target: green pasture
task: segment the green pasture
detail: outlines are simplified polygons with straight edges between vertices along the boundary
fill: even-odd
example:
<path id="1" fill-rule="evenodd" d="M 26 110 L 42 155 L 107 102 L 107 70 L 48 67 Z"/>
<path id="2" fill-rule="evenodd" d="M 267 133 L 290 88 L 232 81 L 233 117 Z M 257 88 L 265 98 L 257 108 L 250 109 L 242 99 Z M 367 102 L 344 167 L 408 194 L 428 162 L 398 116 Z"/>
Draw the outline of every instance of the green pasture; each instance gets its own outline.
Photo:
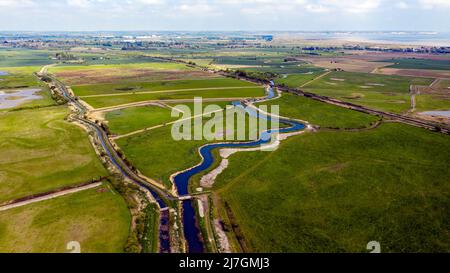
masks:
<path id="1" fill-rule="evenodd" d="M 12 67 L 35 66 L 42 66 L 53 63 L 55 62 L 51 58 L 51 51 L 39 50 L 15 49 L 10 49 L 2 48 L 0 51 L 0 67 Z"/>
<path id="2" fill-rule="evenodd" d="M 82 99 L 95 108 L 100 108 L 125 104 L 144 101 L 165 100 L 186 99 L 191 100 L 197 97 L 201 97 L 205 99 L 210 98 L 251 98 L 264 96 L 265 90 L 261 87 L 244 87 L 246 88 L 228 89 L 216 89 L 204 90 L 182 91 L 155 93 L 138 93 L 130 95 L 111 96 L 91 97 L 86 97 Z"/>
<path id="3" fill-rule="evenodd" d="M 322 70 L 318 70 L 320 71 L 309 71 L 302 74 L 292 74 L 282 75 L 275 79 L 276 84 L 285 85 L 292 88 L 297 88 L 321 75 L 321 74 L 325 72 Z"/>
<path id="4" fill-rule="evenodd" d="M 450 185 L 447 180 L 450 175 L 450 142 L 447 136 L 400 124 L 385 124 L 377 129 L 359 132 L 320 132 L 293 137 L 285 141 L 277 151 L 269 153 L 265 152 L 240 153 L 231 157 L 230 166 L 217 178 L 215 190 L 230 208 L 235 220 L 233 224 L 245 239 L 248 251 L 263 252 L 367 252 L 366 246 L 369 241 L 380 241 L 382 252 L 450 252 L 449 223 L 449 212 Z"/>
<path id="5" fill-rule="evenodd" d="M 392 76 L 359 73 L 343 72 L 334 72 L 314 82 L 303 88 L 306 91 L 335 98 L 345 101 L 373 108 L 398 113 L 406 112 L 410 107 L 410 100 L 409 91 L 410 85 L 430 85 L 433 79 Z"/>
<path id="6" fill-rule="evenodd" d="M 80 243 L 82 253 L 118 253 L 122 252 L 127 239 L 131 221 L 130 213 L 122 197 L 117 193 L 112 191 L 108 183 L 103 186 L 64 196 L 0 212 L 0 252 L 7 253 L 67 253 L 67 242 L 76 241 Z"/>
<path id="7" fill-rule="evenodd" d="M 204 79 L 188 80 L 166 81 L 146 82 L 119 84 L 107 84 L 91 85 L 73 86 L 72 89 L 77 96 L 103 95 L 104 94 L 113 94 L 155 91 L 191 89 L 214 88 L 239 87 L 255 87 L 256 85 L 252 83 L 229 78 L 219 78 L 215 79 Z"/>
<path id="8" fill-rule="evenodd" d="M 362 128 L 367 127 L 374 122 L 379 119 L 378 117 L 369 115 L 359 112 L 327 104 L 307 98 L 286 93 L 283 93 L 281 98 L 261 103 L 261 105 L 274 106 L 278 105 L 281 116 L 299 119 L 307 121 L 314 125 L 318 125 L 322 127 L 337 128 Z"/>
<path id="9" fill-rule="evenodd" d="M 6 201 L 31 195 L 50 191 L 61 187 L 83 183 L 108 175 L 94 151 L 85 131 L 79 127 L 64 120 L 69 111 L 63 106 L 0 113 L 0 163 L 0 203 Z"/>
<path id="10" fill-rule="evenodd" d="M 392 59 L 386 60 L 383 62 L 395 63 L 392 65 L 387 67 L 393 68 L 404 69 L 414 69 L 437 70 L 450 70 L 450 60 L 434 60 L 430 59 L 408 58 L 400 58 L 398 59 Z"/>
<path id="11" fill-rule="evenodd" d="M 232 137 L 235 142 L 237 139 L 237 130 L 230 130 L 237 127 L 236 115 L 233 127 L 230 119 L 226 119 L 222 121 L 222 129 L 215 128 L 212 136 L 210 133 L 204 134 L 201 140 L 175 140 L 172 135 L 173 125 L 163 127 L 151 130 L 143 133 L 116 140 L 117 143 L 130 162 L 145 175 L 164 183 L 169 189 L 171 186 L 170 175 L 193 166 L 201 161 L 198 148 L 210 142 L 206 137 L 211 137 L 224 138 Z M 245 138 L 242 140 L 249 140 L 250 134 L 249 125 L 250 119 L 255 120 L 256 118 L 246 115 L 245 124 Z M 217 119 L 221 117 L 215 114 L 211 117 L 206 117 L 203 119 L 197 118 L 200 124 L 205 124 L 209 121 Z M 202 130 L 197 128 L 191 120 L 192 130 Z M 224 140 L 218 140 L 216 142 L 223 142 Z M 262 131 L 260 126 L 257 130 Z M 228 116 L 231 117 L 232 114 L 228 113 Z M 266 126 L 271 126 L 269 122 Z M 193 138 L 193 134 L 189 135 Z"/>

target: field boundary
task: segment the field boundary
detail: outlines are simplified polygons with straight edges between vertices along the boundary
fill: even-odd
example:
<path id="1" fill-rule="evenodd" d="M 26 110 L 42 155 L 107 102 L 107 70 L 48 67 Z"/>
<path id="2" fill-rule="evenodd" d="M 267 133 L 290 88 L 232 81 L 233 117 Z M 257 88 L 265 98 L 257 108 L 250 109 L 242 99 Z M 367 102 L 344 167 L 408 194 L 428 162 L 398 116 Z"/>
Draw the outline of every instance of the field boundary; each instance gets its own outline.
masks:
<path id="1" fill-rule="evenodd" d="M 258 86 L 253 87 L 249 87 L 248 86 L 244 87 L 221 87 L 203 88 L 181 89 L 166 90 L 154 91 L 142 91 L 130 92 L 112 93 L 95 95 L 91 95 L 79 96 L 79 98 L 89 98 L 102 97 L 123 96 L 132 95 L 149 94 L 170 93 L 182 92 L 199 91 L 220 90 L 226 90 L 243 89 L 258 88 Z"/>
<path id="2" fill-rule="evenodd" d="M 115 106 L 111 106 L 99 108 L 94 109 L 89 111 L 90 113 L 103 112 L 107 112 L 124 109 L 128 108 L 135 107 L 150 105 L 161 103 L 167 104 L 168 103 L 172 104 L 175 103 L 187 103 L 194 102 L 194 99 L 171 99 L 167 100 L 150 100 L 130 103 L 117 105 Z M 220 102 L 247 100 L 250 97 L 236 97 L 234 98 L 203 98 L 202 101 L 205 102 Z M 263 97 L 256 97 L 256 99 L 261 99 L 265 97 Z"/>
<path id="3" fill-rule="evenodd" d="M 63 196 L 82 191 L 94 188 L 101 186 L 103 182 L 93 182 L 72 187 L 58 190 L 42 194 L 26 197 L 12 201 L 6 205 L 0 206 L 0 212 L 24 206 L 35 203 L 52 199 Z"/>
<path id="4" fill-rule="evenodd" d="M 309 81 L 301 85 L 300 88 L 306 87 L 308 85 L 328 75 L 332 73 L 333 71 L 331 70 L 329 71 L 328 71 Z"/>
<path id="5" fill-rule="evenodd" d="M 120 135 L 113 137 L 110 138 L 114 140 L 115 140 L 128 137 L 142 133 L 152 130 L 156 129 L 170 125 L 175 124 L 175 123 L 189 120 L 205 116 L 206 115 L 207 115 L 224 111 L 226 109 L 222 109 L 216 111 L 208 112 L 182 119 L 177 120 L 162 124 L 151 127 L 146 128 L 134 131 L 126 134 Z M 172 109 L 177 109 L 175 108 L 174 108 Z"/>

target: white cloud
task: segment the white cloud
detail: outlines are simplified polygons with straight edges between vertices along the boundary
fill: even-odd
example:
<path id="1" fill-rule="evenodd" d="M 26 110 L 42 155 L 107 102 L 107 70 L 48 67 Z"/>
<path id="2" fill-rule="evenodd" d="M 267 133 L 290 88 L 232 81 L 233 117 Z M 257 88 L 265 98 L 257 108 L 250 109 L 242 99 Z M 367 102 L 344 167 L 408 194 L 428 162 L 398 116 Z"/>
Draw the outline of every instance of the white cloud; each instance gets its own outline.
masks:
<path id="1" fill-rule="evenodd" d="M 320 5 L 332 11 L 338 11 L 352 13 L 367 13 L 375 10 L 380 7 L 381 0 L 344 0 L 346 1 L 338 0 L 319 0 Z"/>
<path id="2" fill-rule="evenodd" d="M 383 0 L 217 0 L 216 3 L 224 5 L 235 5 L 241 8 L 241 12 L 248 14 L 256 14 L 271 13 L 281 10 L 295 12 L 303 11 L 314 13 L 341 12 L 339 13 L 368 13 L 378 9 L 380 7 Z"/>
<path id="3" fill-rule="evenodd" d="M 408 9 L 410 7 L 406 2 L 402 1 L 401 1 L 397 3 L 396 2 L 395 7 L 402 9 Z"/>
<path id="4" fill-rule="evenodd" d="M 425 9 L 442 8 L 450 8 L 450 0 L 418 0 Z"/>
<path id="5" fill-rule="evenodd" d="M 194 3 L 187 3 L 179 5 L 175 7 L 175 11 L 181 14 L 182 15 L 195 15 L 208 16 L 217 15 L 221 13 L 216 9 L 216 7 L 203 2 L 196 2 Z"/>
<path id="6" fill-rule="evenodd" d="M 90 7 L 92 3 L 92 1 L 90 0 L 67 0 L 67 4 L 70 6 L 84 8 Z"/>
<path id="7" fill-rule="evenodd" d="M 164 0 L 138 0 L 137 2 L 142 4 L 151 5 L 159 5 L 164 4 Z"/>
<path id="8" fill-rule="evenodd" d="M 303 28 L 318 29 L 357 29 L 401 29 L 405 28 L 420 29 L 445 29 L 450 17 L 441 14 L 450 9 L 450 0 L 291 0 L 0 0 L 0 21 L 6 28 L 38 28 L 43 25 L 51 29 L 66 24 L 66 28 L 88 28 L 143 29 L 147 28 L 152 29 L 187 29 L 191 28 L 204 29 L 252 29 L 272 28 L 289 29 Z M 428 14 L 423 18 L 413 18 L 420 8 Z M 47 19 L 36 23 L 37 16 Z M 16 20 L 9 20 L 4 18 L 11 18 L 12 13 Z M 49 18 L 53 18 L 53 23 L 49 23 Z M 435 13 L 438 17 L 430 19 Z"/>
<path id="9" fill-rule="evenodd" d="M 325 13 L 330 11 L 331 10 L 327 7 L 319 4 L 309 4 L 305 7 L 307 11 L 315 13 Z"/>
<path id="10" fill-rule="evenodd" d="M 8 8 L 8 7 L 12 8 L 21 7 L 26 7 L 35 5 L 34 1 L 30 0 L 0 0 L 0 7 L 4 8 Z"/>

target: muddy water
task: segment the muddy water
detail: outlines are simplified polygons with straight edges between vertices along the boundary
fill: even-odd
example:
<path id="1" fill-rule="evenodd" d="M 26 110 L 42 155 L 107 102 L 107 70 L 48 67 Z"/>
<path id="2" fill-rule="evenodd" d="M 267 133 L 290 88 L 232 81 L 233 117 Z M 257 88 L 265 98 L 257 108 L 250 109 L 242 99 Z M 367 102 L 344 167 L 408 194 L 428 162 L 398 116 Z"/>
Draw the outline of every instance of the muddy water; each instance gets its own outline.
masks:
<path id="1" fill-rule="evenodd" d="M 37 92 L 41 91 L 41 89 L 23 89 L 21 90 L 0 90 L 0 109 L 6 109 L 15 107 L 29 101 L 40 99 L 43 97 L 39 95 L 36 95 Z"/>
<path id="2" fill-rule="evenodd" d="M 432 111 L 422 112 L 421 114 L 425 115 L 434 116 L 441 116 L 445 117 L 450 118 L 450 110 L 448 111 Z"/>

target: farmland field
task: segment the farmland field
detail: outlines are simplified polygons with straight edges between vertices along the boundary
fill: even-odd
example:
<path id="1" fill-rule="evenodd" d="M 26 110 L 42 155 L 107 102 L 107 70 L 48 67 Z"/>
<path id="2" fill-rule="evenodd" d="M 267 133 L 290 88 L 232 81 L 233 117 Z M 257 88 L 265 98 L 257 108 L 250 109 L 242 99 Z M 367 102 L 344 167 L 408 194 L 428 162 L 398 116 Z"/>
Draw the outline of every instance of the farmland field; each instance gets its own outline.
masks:
<path id="1" fill-rule="evenodd" d="M 446 98 L 441 98 L 428 94 L 421 94 L 417 96 L 416 97 L 416 110 L 417 112 L 424 111 L 436 110 L 437 111 L 441 110 L 445 111 L 450 110 L 450 98 L 444 99 Z"/>
<path id="2" fill-rule="evenodd" d="M 284 94 L 281 98 L 262 103 L 264 105 L 279 105 L 280 115 L 286 117 L 295 118 L 307 121 L 312 124 L 324 127 L 341 128 L 364 128 L 377 120 L 377 118 L 373 116 L 350 110 L 325 104 L 314 100 L 290 94 Z"/>
<path id="3" fill-rule="evenodd" d="M 434 45 L 409 45 L 405 40 L 417 34 L 361 32 L 259 31 L 162 31 L 17 32 L 0 30 L 0 252 L 67 252 L 67 242 L 81 242 L 81 252 L 148 253 L 244 252 L 249 253 L 367 253 L 369 241 L 379 242 L 383 253 L 450 252 L 450 162 L 449 119 L 444 116 L 450 108 L 450 48 Z M 99 10 L 105 1 L 71 3 L 73 10 L 82 5 L 84 17 L 93 9 L 102 16 L 117 17 L 120 3 Z M 278 10 L 266 1 L 259 3 L 232 3 L 218 13 L 227 13 L 235 4 L 252 11 L 254 6 L 265 7 L 257 10 L 291 18 L 288 10 Z M 126 2 L 125 11 L 144 13 L 148 6 L 160 11 L 171 5 Z M 187 17 L 195 24 L 198 16 L 188 13 L 182 3 L 173 9 L 178 17 L 172 23 Z M 334 18 L 330 12 L 343 8 L 318 1 L 327 12 L 312 16 Z M 399 44 L 366 40 L 365 35 L 398 38 Z M 311 12 L 309 2 L 296 1 L 294 12 Z M 209 21 L 211 29 L 221 21 L 218 14 L 200 9 L 196 12 L 213 14 Z M 254 106 L 274 115 L 256 119 Z M 281 18 L 254 13 L 268 23 Z M 366 109 L 341 104 L 329 98 L 361 105 Z M 51 6 L 53 19 L 64 4 Z M 440 33 L 420 36 L 426 40 L 442 37 Z M 278 134 L 269 127 L 275 121 L 283 133 Z M 68 189 L 75 189 L 53 199 L 55 193 Z M 98 180 L 95 188 L 79 187 Z M 235 105 L 253 107 L 247 113 Z M 261 134 L 272 136 L 269 146 Z M 37 11 L 38 4 L 29 9 Z M 277 114 L 284 122 L 278 123 Z"/>
<path id="4" fill-rule="evenodd" d="M 392 76 L 359 73 L 341 72 L 334 72 L 304 87 L 305 91 L 340 99 L 346 101 L 382 110 L 400 113 L 407 111 L 410 107 L 409 89 L 411 85 L 420 85 L 429 86 L 433 81 L 433 79 Z"/>
<path id="5" fill-rule="evenodd" d="M 54 61 L 50 59 L 51 52 L 42 50 L 31 51 L 33 50 L 11 49 L 0 49 L 0 66 L 5 67 L 13 67 L 36 66 L 41 66 L 53 63 Z"/>
<path id="6" fill-rule="evenodd" d="M 68 110 L 63 106 L 0 113 L 0 163 L 0 203 L 6 201 L 34 194 L 41 193 L 65 186 L 79 184 L 91 181 L 107 174 L 104 168 L 97 157 L 84 131 L 80 128 L 63 120 L 68 114 Z"/>
<path id="7" fill-rule="evenodd" d="M 201 158 L 198 152 L 198 148 L 210 142 L 205 139 L 210 136 L 225 138 L 231 136 L 236 136 L 236 132 L 230 129 L 231 123 L 224 119 L 223 124 L 223 131 L 217 130 L 215 135 L 204 134 L 201 140 L 184 140 L 178 141 L 173 138 L 172 131 L 172 126 L 167 126 L 155 129 L 147 132 L 117 140 L 116 142 L 127 157 L 144 175 L 159 181 L 166 185 L 167 188 L 172 187 L 168 177 L 176 172 L 183 170 L 200 162 Z M 246 129 L 245 140 L 249 139 L 250 133 L 248 129 L 249 119 L 257 119 L 246 115 Z M 201 124 L 211 120 L 211 118 L 205 118 Z M 192 122 L 192 130 L 197 129 Z M 213 116 L 212 120 L 219 117 Z M 214 142 L 222 142 L 218 140 Z"/>
<path id="8" fill-rule="evenodd" d="M 148 81 L 175 80 L 189 79 L 206 78 L 212 78 L 216 77 L 215 75 L 201 71 L 199 71 L 182 64 L 169 63 L 163 62 L 158 62 L 154 63 L 127 64 L 115 65 L 102 65 L 80 66 L 61 66 L 53 67 L 48 70 L 69 85 L 93 84 L 108 83 L 128 83 Z"/>
<path id="9" fill-rule="evenodd" d="M 82 99 L 93 107 L 96 108 L 101 108 L 143 101 L 164 100 L 174 100 L 187 99 L 192 100 L 196 97 L 203 97 L 204 99 L 211 98 L 251 98 L 264 96 L 265 90 L 261 87 L 244 87 L 246 88 L 228 89 L 195 90 L 189 91 L 182 91 L 184 90 L 166 92 L 148 93 L 138 93 L 130 95 L 111 96 L 93 97 L 86 97 Z"/>
<path id="10" fill-rule="evenodd" d="M 105 116 L 108 123 L 108 126 L 113 133 L 118 134 L 126 134 L 138 130 L 164 124 L 170 122 L 172 122 L 179 119 L 179 116 L 171 117 L 172 109 L 168 107 L 173 107 L 177 109 L 178 104 L 172 104 L 171 106 L 167 107 L 152 105 L 141 107 L 134 107 L 107 112 Z M 209 105 L 217 105 L 223 108 L 230 103 L 226 102 L 217 102 L 211 103 L 203 102 L 203 109 Z M 190 107 L 191 113 L 193 112 L 194 103 L 183 103 L 179 105 Z"/>
<path id="11" fill-rule="evenodd" d="M 155 91 L 193 89 L 214 88 L 237 87 L 255 87 L 256 85 L 252 83 L 237 80 L 229 78 L 218 78 L 214 79 L 203 79 L 189 80 L 167 81 L 145 82 L 140 82 L 124 84 L 111 84 L 91 85 L 73 86 L 72 89 L 77 96 L 85 96 L 96 95 L 113 94 Z"/>
<path id="12" fill-rule="evenodd" d="M 296 88 L 297 88 L 306 83 L 314 79 L 323 73 L 323 70 L 320 70 L 316 71 L 306 72 L 302 74 L 292 74 L 284 75 L 280 77 L 275 80 L 277 84 L 283 85 L 283 84 L 289 87 Z"/>
<path id="13" fill-rule="evenodd" d="M 386 60 L 386 62 L 393 63 L 395 64 L 389 66 L 387 66 L 391 68 L 408 69 L 414 69 L 437 70 L 450 70 L 450 60 L 432 60 L 428 59 L 410 58 L 399 58 L 401 59 L 396 59 Z"/>
<path id="14" fill-rule="evenodd" d="M 67 243 L 71 241 L 78 241 L 81 245 L 81 252 L 86 253 L 118 253 L 122 252 L 128 236 L 131 219 L 127 206 L 119 194 L 112 191 L 110 187 L 106 184 L 100 187 L 17 208 L 0 212 L 0 252 L 25 252 L 40 253 L 55 252 L 60 253 L 69 252 L 66 248 Z"/>
<path id="15" fill-rule="evenodd" d="M 140 129 L 147 128 L 158 125 L 175 120 L 177 118 L 171 118 L 171 109 L 165 108 L 158 106 L 146 106 L 144 107 L 136 107 L 112 111 L 107 113 L 105 116 L 109 127 L 112 133 L 119 134 L 124 134 L 132 132 Z"/>
<path id="16" fill-rule="evenodd" d="M 243 153 L 232 156 L 229 168 L 217 178 L 216 191 L 231 210 L 248 247 L 247 251 L 264 252 L 364 252 L 367 242 L 374 240 L 380 242 L 384 252 L 449 252 L 450 242 L 447 234 L 448 228 L 449 171 L 450 157 L 443 150 L 448 151 L 450 147 L 447 137 L 420 129 L 398 124 L 385 124 L 377 129 L 358 133 L 322 132 L 295 137 L 285 141 L 278 150 L 268 155 L 261 152 Z"/>

